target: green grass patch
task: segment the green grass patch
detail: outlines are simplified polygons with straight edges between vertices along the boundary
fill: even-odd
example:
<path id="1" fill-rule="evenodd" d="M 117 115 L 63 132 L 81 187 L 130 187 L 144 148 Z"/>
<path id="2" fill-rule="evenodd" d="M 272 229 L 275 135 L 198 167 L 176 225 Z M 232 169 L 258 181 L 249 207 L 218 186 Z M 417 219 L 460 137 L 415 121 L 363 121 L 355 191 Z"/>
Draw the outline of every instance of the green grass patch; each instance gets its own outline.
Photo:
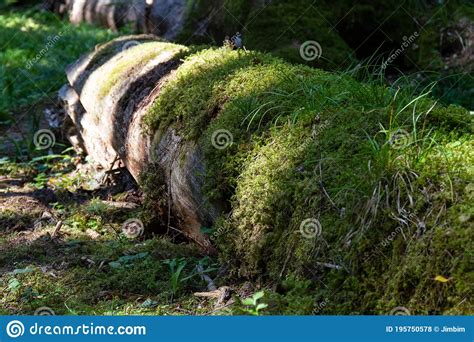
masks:
<path id="1" fill-rule="evenodd" d="M 67 65 L 77 60 L 78 57 L 86 51 L 91 50 L 99 43 L 117 36 L 110 31 L 83 24 L 76 26 L 61 20 L 56 16 L 47 12 L 29 10 L 27 11 L 6 11 L 0 15 L 0 63 L 2 67 L 0 71 L 0 120 L 5 120 L 20 108 L 31 105 L 43 99 L 48 102 L 56 98 L 55 92 L 66 82 L 65 69 Z"/>

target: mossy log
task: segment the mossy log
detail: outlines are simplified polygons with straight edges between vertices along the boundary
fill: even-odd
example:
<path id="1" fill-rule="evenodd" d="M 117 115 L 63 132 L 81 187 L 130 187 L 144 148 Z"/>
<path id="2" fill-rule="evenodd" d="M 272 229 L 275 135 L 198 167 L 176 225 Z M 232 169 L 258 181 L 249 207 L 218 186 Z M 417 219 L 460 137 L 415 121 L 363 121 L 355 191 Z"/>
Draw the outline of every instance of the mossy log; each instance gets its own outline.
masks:
<path id="1" fill-rule="evenodd" d="M 146 23 L 146 2 L 142 0 L 133 0 L 129 1 L 115 0 L 93 0 L 89 1 L 79 0 L 73 0 L 70 12 L 70 19 L 72 23 L 79 23 L 84 21 L 93 24 L 108 27 L 115 30 L 128 24 L 132 24 L 135 29 L 144 32 L 147 30 Z"/>
<path id="2" fill-rule="evenodd" d="M 473 180 L 474 148 L 472 118 L 465 108 L 454 106 L 445 107 L 426 95 L 416 96 L 408 89 L 391 88 L 375 81 L 362 83 L 347 74 L 331 73 L 301 65 L 292 65 L 267 54 L 223 48 L 192 48 L 164 42 L 153 36 L 121 37 L 98 48 L 67 69 L 69 85 L 63 88 L 65 106 L 90 157 L 108 169 L 118 157 L 137 180 L 155 166 L 156 182 L 144 188 L 144 192 L 160 191 L 179 229 L 204 247 L 211 241 L 234 276 L 282 281 L 291 277 L 319 279 L 327 286 L 321 288 L 318 282 L 307 285 L 317 287 L 317 300 L 331 300 L 331 313 L 365 313 L 388 312 L 399 304 L 421 309 L 416 312 L 467 313 L 470 303 L 458 305 L 471 296 L 472 265 L 464 253 L 473 249 Z M 434 279 L 438 274 L 452 280 L 452 286 L 442 288 Z M 215 138 L 223 132 L 223 141 Z"/>
<path id="3" fill-rule="evenodd" d="M 348 65 L 352 59 L 350 55 L 352 51 L 344 41 L 320 15 L 321 14 L 336 21 L 325 4 L 321 3 L 314 7 L 314 2 L 306 0 L 295 0 L 290 2 L 281 0 L 270 3 L 264 1 L 244 0 L 223 0 L 205 1 L 183 0 L 135 0 L 131 1 L 115 0 L 68 0 L 62 7 L 62 12 L 67 12 L 73 23 L 87 22 L 116 30 L 127 25 L 131 26 L 135 33 L 144 33 L 158 35 L 166 39 L 185 44 L 208 44 L 221 45 L 226 37 L 231 37 L 239 31 L 243 31 L 243 41 L 246 48 L 269 52 L 293 62 L 334 69 Z M 318 40 L 319 47 L 310 46 L 318 51 L 308 51 L 322 58 L 302 58 L 300 51 L 301 44 Z"/>

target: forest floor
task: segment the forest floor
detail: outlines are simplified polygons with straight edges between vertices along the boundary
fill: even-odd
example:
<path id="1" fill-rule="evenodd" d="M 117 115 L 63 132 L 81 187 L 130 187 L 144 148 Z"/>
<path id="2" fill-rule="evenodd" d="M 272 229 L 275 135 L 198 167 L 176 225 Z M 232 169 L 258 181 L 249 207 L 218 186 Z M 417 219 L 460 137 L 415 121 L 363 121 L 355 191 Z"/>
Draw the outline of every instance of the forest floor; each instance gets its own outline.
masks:
<path id="1" fill-rule="evenodd" d="M 218 303 L 218 297 L 196 297 L 193 292 L 208 292 L 208 282 L 204 281 L 196 266 L 201 266 L 204 271 L 218 286 L 223 280 L 218 278 L 222 268 L 213 259 L 203 254 L 193 245 L 179 239 L 150 234 L 130 239 L 122 230 L 123 223 L 129 218 L 135 217 L 141 206 L 141 195 L 125 171 L 119 171 L 105 180 L 102 173 L 98 173 L 86 164 L 78 164 L 79 159 L 65 154 L 47 162 L 11 163 L 3 162 L 0 167 L 0 222 L 0 314 L 33 314 L 37 309 L 48 310 L 57 314 L 77 314 L 88 315 L 115 314 L 195 315 L 242 313 L 246 307 L 240 305 L 240 298 L 245 298 L 255 292 L 252 284 L 246 283 L 233 287 L 234 296 L 229 296 Z M 38 169 L 45 171 L 40 177 L 37 173 Z"/>

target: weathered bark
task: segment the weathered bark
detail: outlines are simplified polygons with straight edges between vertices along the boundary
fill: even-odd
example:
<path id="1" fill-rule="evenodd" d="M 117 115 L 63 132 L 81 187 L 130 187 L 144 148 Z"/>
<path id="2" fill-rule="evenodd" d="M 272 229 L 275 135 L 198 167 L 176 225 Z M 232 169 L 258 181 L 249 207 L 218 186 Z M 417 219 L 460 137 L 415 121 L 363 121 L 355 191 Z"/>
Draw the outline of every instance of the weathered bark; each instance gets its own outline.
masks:
<path id="1" fill-rule="evenodd" d="M 117 0 L 73 0 L 70 6 L 70 18 L 71 22 L 77 24 L 83 21 L 85 21 L 91 24 L 106 26 L 114 30 L 129 23 L 134 25 L 136 30 L 143 30 L 145 26 L 145 11 L 146 3 L 142 0 L 133 0 L 129 1 Z"/>
<path id="2" fill-rule="evenodd" d="M 71 0 L 46 0 L 41 4 L 41 8 L 52 12 L 57 13 L 62 15 L 68 12 L 69 12 L 70 7 L 71 3 Z"/>
<path id="3" fill-rule="evenodd" d="M 47 4 L 47 9 L 63 14 L 69 12 L 70 22 L 77 24 L 83 22 L 106 27 L 116 30 L 130 23 L 136 32 L 156 34 L 164 37 L 168 39 L 172 39 L 177 36 L 181 29 L 184 21 L 186 4 L 186 0 L 131 0 L 127 1 L 121 0 L 49 0 Z"/>
<path id="4" fill-rule="evenodd" d="M 186 141 L 171 127 L 156 132 L 146 133 L 141 126 L 142 119 L 160 93 L 161 87 L 174 75 L 174 71 L 181 63 L 178 53 L 186 49 L 182 46 L 164 43 L 154 36 L 144 35 L 120 38 L 99 47 L 93 52 L 85 56 L 67 69 L 69 84 L 63 87 L 60 93 L 66 111 L 80 137 L 82 147 L 95 162 L 107 169 L 119 158 L 131 173 L 134 178 L 138 180 L 141 173 L 146 170 L 151 163 L 156 163 L 163 172 L 162 176 L 168 187 L 172 215 L 180 222 L 179 230 L 204 246 L 209 245 L 200 230 L 203 225 L 210 223 L 217 214 L 217 210 L 203 205 L 205 201 L 201 190 L 204 167 L 201 160 L 201 151 L 194 142 Z M 154 43 L 159 51 L 152 58 L 141 56 L 140 51 L 154 51 Z M 118 66 L 129 58 L 134 58 L 130 66 L 126 63 L 126 68 L 117 70 Z M 110 84 L 110 77 L 117 74 L 121 75 Z M 133 46 L 125 51 L 124 46 Z"/>

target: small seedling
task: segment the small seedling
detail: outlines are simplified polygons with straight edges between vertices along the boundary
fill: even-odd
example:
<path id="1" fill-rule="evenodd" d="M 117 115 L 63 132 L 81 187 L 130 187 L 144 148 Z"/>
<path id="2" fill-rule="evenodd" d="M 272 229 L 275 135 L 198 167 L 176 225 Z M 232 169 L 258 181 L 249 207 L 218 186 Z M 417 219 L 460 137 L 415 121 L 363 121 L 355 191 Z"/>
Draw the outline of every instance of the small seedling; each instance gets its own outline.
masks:
<path id="1" fill-rule="evenodd" d="M 172 300 L 179 290 L 181 282 L 182 282 L 186 279 L 182 279 L 182 272 L 185 267 L 186 267 L 187 263 L 187 261 L 183 258 L 178 258 L 180 259 L 174 258 L 176 259 L 164 260 L 163 263 L 168 265 L 169 266 L 170 276 L 170 286 L 172 294 Z"/>
<path id="2" fill-rule="evenodd" d="M 242 302 L 243 306 L 244 305 L 248 307 L 242 310 L 254 316 L 259 316 L 261 310 L 266 308 L 269 304 L 262 303 L 258 303 L 258 301 L 264 297 L 264 291 L 260 291 L 256 293 L 251 297 L 244 299 Z"/>

